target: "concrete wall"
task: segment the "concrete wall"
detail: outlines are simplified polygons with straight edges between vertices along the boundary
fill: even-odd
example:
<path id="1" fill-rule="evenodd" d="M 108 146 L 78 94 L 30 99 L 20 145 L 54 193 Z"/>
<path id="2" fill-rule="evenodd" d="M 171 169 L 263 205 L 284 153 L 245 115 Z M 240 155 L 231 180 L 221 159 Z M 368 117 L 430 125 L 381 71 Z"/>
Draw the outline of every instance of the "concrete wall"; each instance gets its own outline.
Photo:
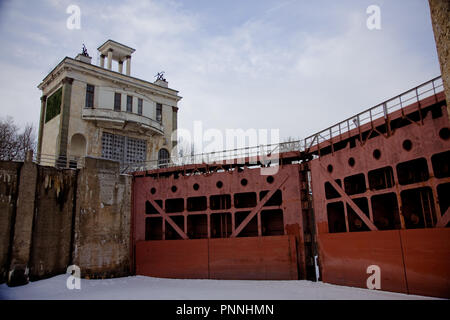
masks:
<path id="1" fill-rule="evenodd" d="M 72 224 L 77 172 L 74 170 L 66 170 L 64 171 L 49 167 L 38 167 L 38 172 L 35 203 L 36 211 L 33 228 L 32 246 L 30 260 L 30 280 L 36 280 L 64 273 L 70 262 L 72 231 Z"/>
<path id="2" fill-rule="evenodd" d="M 450 2 L 447 0 L 429 0 L 430 9 L 433 28 L 436 44 L 444 86 L 447 101 L 450 101 L 450 30 Z"/>
<path id="3" fill-rule="evenodd" d="M 6 282 L 9 264 L 9 254 L 11 242 L 12 230 L 12 225 L 14 225 L 15 213 L 18 188 L 18 175 L 22 164 L 15 162 L 7 162 L 1 161 L 0 164 L 0 283 Z"/>
<path id="4" fill-rule="evenodd" d="M 98 159 L 86 158 L 86 168 L 79 170 L 65 170 L 39 166 L 33 163 L 0 162 L 0 283 L 6 282 L 11 286 L 23 285 L 31 281 L 37 280 L 65 273 L 68 265 L 77 264 L 81 269 L 82 276 L 89 278 L 121 276 L 129 275 L 129 258 L 131 187 L 131 176 L 120 175 L 118 163 Z"/>
<path id="5" fill-rule="evenodd" d="M 129 274 L 130 260 L 130 248 L 131 186 L 132 176 L 119 175 L 119 164 L 116 162 L 91 158 L 85 158 L 85 164 L 86 168 L 80 171 L 78 178 L 77 198 L 75 222 L 75 248 L 73 256 L 73 262 L 81 268 L 82 276 L 90 278 L 99 278 L 125 276 Z"/>
<path id="6" fill-rule="evenodd" d="M 18 196 L 16 204 L 16 213 L 15 224 L 11 226 L 14 233 L 12 245 L 11 261 L 9 269 L 8 280 L 8 284 L 12 286 L 26 284 L 29 276 L 29 261 L 32 238 L 33 219 L 35 211 L 35 197 L 37 173 L 37 165 L 29 162 L 25 162 L 22 167 L 20 172 Z"/>

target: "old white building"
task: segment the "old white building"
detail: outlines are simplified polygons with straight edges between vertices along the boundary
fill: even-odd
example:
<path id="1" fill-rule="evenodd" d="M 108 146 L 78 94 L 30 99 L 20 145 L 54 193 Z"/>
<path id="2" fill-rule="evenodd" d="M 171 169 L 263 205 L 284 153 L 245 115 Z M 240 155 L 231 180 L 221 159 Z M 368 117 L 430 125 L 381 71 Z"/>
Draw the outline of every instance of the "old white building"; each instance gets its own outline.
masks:
<path id="1" fill-rule="evenodd" d="M 98 48 L 100 55 L 100 66 L 94 65 L 86 51 L 75 58 L 66 57 L 45 77 L 38 87 L 42 91 L 40 124 L 38 142 L 38 158 L 42 164 L 65 166 L 70 165 L 87 155 L 115 160 L 125 164 L 168 159 L 175 144 L 171 138 L 172 133 L 177 127 L 177 104 L 181 99 L 177 91 L 169 88 L 166 80 L 160 76 L 154 83 L 131 77 L 131 57 L 135 50 L 112 40 L 108 40 Z"/>

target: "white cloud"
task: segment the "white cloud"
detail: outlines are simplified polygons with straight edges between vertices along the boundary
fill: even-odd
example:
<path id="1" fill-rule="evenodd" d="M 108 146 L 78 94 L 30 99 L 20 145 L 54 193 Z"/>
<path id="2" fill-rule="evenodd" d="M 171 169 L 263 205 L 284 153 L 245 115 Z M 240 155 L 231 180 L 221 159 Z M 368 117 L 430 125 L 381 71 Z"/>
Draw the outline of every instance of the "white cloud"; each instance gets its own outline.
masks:
<path id="1" fill-rule="evenodd" d="M 211 31 L 203 12 L 177 4 L 177 2 L 142 1 L 123 1 L 102 5 L 95 3 L 80 3 L 82 14 L 82 31 L 72 32 L 60 27 L 66 17 L 63 11 L 57 21 L 47 21 L 44 16 L 18 18 L 34 22 L 40 27 L 24 37 L 34 46 L 41 68 L 32 72 L 43 75 L 37 79 L 19 66 L 9 70 L 18 74 L 15 82 L 23 80 L 30 93 L 23 96 L 23 105 L 39 106 L 39 95 L 34 96 L 35 87 L 44 75 L 66 55 L 74 55 L 84 41 L 95 61 L 95 48 L 109 38 L 116 40 L 137 49 L 133 57 L 132 75 L 151 81 L 156 72 L 164 70 L 170 85 L 184 97 L 180 104 L 179 126 L 191 128 L 193 120 L 202 120 L 205 128 L 280 128 L 282 136 L 304 137 L 429 79 L 439 73 L 435 49 L 432 45 L 421 48 L 431 53 L 423 60 L 423 53 L 409 50 L 407 43 L 414 35 L 390 31 L 385 27 L 380 31 L 368 31 L 365 25 L 365 8 L 361 12 L 343 8 L 339 9 L 339 21 L 347 21 L 338 29 L 334 29 L 333 21 L 329 21 L 327 32 L 306 32 L 299 21 L 297 30 L 282 24 L 282 17 L 287 11 L 300 10 L 296 1 L 273 7 L 260 16 L 249 16 L 247 20 L 220 34 Z M 433 37 L 429 24 L 429 14 L 424 12 L 416 22 L 422 24 L 428 37 Z M 22 86 L 7 82 L 7 77 L 2 75 L 2 91 L 13 91 Z M 13 101 L 13 95 L 8 95 L 8 100 Z M 4 59 L 4 67 L 9 67 Z M 55 51 L 47 52 L 49 47 Z"/>

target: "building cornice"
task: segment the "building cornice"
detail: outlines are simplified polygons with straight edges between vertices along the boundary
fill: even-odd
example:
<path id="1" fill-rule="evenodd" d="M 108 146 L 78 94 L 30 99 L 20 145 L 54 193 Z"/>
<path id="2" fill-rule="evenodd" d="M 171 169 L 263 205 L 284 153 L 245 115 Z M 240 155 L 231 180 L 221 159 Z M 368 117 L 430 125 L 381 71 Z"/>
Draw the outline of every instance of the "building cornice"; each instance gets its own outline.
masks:
<path id="1" fill-rule="evenodd" d="M 121 84 L 127 87 L 135 87 L 148 92 L 179 101 L 183 98 L 177 94 L 179 91 L 169 88 L 165 88 L 153 83 L 137 78 L 125 75 L 118 72 L 106 69 L 98 66 L 73 59 L 69 57 L 65 57 L 42 81 L 37 87 L 42 91 L 45 87 L 49 86 L 52 81 L 59 76 L 62 72 L 75 70 L 85 74 L 89 74 L 100 79 L 108 80 L 116 84 Z"/>

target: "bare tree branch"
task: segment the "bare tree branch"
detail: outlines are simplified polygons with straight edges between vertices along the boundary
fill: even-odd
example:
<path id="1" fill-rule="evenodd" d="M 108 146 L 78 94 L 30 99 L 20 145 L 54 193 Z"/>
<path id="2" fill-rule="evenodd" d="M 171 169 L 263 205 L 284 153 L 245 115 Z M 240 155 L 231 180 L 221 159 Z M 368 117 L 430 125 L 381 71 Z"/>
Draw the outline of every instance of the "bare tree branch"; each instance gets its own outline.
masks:
<path id="1" fill-rule="evenodd" d="M 28 151 L 31 150 L 36 151 L 36 137 L 35 130 L 32 124 L 26 124 L 24 130 L 20 133 L 18 127 L 14 124 L 14 120 L 9 116 L 5 119 L 0 119 L 0 160 L 11 161 L 11 160 L 20 161 L 24 160 Z"/>

